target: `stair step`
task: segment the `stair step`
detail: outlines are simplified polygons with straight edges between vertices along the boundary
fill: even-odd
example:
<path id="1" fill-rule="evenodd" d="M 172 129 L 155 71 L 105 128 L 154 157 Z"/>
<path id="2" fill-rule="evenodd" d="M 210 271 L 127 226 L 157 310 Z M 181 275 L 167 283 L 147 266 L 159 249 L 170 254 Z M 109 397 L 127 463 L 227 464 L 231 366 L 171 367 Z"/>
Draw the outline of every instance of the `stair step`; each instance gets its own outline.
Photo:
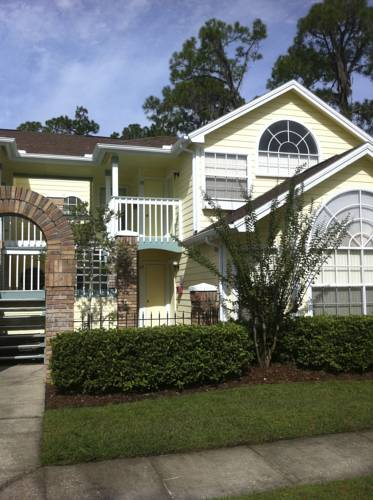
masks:
<path id="1" fill-rule="evenodd" d="M 43 360 L 44 358 L 44 354 L 32 354 L 34 355 L 28 354 L 30 355 L 16 355 L 4 356 L 0 356 L 0 361 L 11 361 L 33 359 L 38 359 Z"/>
<path id="2" fill-rule="evenodd" d="M 44 343 L 36 343 L 32 344 L 12 345 L 0 345 L 0 351 L 17 350 L 21 351 L 26 350 L 35 350 L 46 347 Z"/>

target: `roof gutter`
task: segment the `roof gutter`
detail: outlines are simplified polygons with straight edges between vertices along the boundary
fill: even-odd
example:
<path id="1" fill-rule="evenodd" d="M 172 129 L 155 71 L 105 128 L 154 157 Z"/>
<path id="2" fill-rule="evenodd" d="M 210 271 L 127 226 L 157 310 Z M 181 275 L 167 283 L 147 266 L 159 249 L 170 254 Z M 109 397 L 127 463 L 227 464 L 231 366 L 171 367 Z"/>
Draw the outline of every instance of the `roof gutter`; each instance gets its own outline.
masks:
<path id="1" fill-rule="evenodd" d="M 121 145 L 98 143 L 96 144 L 92 154 L 83 156 L 59 154 L 29 153 L 17 148 L 17 143 L 15 138 L 4 137 L 0 137 L 0 146 L 4 147 L 8 155 L 9 159 L 19 161 L 36 162 L 72 163 L 78 165 L 99 166 L 103 159 L 105 153 L 118 153 L 122 152 L 139 153 L 143 153 L 170 156 L 176 156 L 182 152 L 185 144 L 185 138 L 179 140 L 169 148 L 164 147 L 160 148 L 147 146 Z"/>

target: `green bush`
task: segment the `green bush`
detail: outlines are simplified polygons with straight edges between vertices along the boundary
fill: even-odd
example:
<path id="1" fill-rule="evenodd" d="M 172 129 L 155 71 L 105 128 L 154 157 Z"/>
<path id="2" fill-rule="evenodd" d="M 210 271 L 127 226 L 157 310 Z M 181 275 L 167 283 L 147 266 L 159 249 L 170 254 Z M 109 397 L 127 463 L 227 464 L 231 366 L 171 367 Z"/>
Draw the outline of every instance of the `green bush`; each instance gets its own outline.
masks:
<path id="1" fill-rule="evenodd" d="M 307 368 L 336 372 L 365 371 L 373 368 L 373 316 L 349 316 L 343 317 L 318 316 L 310 317 L 295 318 L 288 323 L 284 334 L 279 343 L 278 352 L 281 360 L 292 360 L 299 366 Z"/>
<path id="2" fill-rule="evenodd" d="M 247 330 L 241 326 L 230 322 L 211 326 L 177 326 L 115 330 L 99 330 L 62 333 L 52 340 L 52 354 L 51 369 L 53 382 L 61 392 L 68 392 L 96 394 L 100 393 L 154 391 L 164 388 L 182 388 L 188 386 L 210 383 L 217 383 L 242 375 L 253 358 L 252 344 L 249 340 Z"/>

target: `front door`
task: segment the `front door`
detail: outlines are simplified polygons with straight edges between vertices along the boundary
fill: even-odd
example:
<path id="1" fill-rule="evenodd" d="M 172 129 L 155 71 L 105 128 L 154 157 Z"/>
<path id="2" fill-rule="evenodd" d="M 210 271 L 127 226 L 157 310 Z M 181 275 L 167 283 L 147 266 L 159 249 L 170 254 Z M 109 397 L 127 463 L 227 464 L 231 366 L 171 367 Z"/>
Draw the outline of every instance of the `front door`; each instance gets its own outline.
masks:
<path id="1" fill-rule="evenodd" d="M 144 321 L 144 326 L 154 326 L 160 324 L 164 324 L 166 321 L 167 309 L 167 274 L 166 265 L 162 263 L 146 263 L 143 268 L 144 278 L 143 280 L 144 288 L 141 294 L 143 298 L 141 306 L 142 314 L 142 318 Z"/>

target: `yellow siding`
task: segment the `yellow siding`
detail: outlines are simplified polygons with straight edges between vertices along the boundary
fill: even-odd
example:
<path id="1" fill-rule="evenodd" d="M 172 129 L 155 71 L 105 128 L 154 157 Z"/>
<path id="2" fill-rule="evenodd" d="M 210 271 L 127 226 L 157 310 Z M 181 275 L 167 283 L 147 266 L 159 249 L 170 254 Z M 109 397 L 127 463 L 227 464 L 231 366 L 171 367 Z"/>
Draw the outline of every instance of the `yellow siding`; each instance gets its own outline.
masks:
<path id="1" fill-rule="evenodd" d="M 183 234 L 184 239 L 185 238 L 191 235 L 193 231 L 193 207 L 192 184 L 192 154 L 184 153 L 178 160 L 177 169 L 179 173 L 179 177 L 176 177 L 174 186 L 175 192 L 175 197 L 182 199 Z"/>
<path id="2" fill-rule="evenodd" d="M 336 123 L 326 115 L 315 108 L 294 92 L 289 92 L 237 119 L 206 136 L 206 147 L 228 148 L 235 151 L 249 153 L 249 161 L 256 164 L 257 148 L 260 137 L 265 128 L 275 121 L 283 119 L 292 119 L 300 122 L 311 131 L 320 148 L 321 160 L 342 152 L 361 143 L 358 139 Z"/>
<path id="3" fill-rule="evenodd" d="M 206 283 L 217 286 L 218 284 L 218 280 L 216 276 L 200 265 L 185 255 L 183 254 L 180 260 L 179 268 L 176 279 L 176 285 L 183 284 L 183 294 L 177 298 L 177 308 L 178 314 L 182 314 L 183 312 L 189 317 L 191 310 L 190 295 L 188 290 L 189 286 L 201 283 Z M 219 258 L 218 249 L 209 245 L 202 245 L 200 250 L 218 266 Z"/>
<path id="4" fill-rule="evenodd" d="M 14 176 L 14 185 L 20 187 L 28 188 L 46 197 L 63 198 L 69 196 L 76 196 L 85 202 L 90 202 L 90 180 L 65 179 L 38 177 Z"/>
<path id="5" fill-rule="evenodd" d="M 294 92 L 289 92 L 254 110 L 207 135 L 205 139 L 205 149 L 221 152 L 244 154 L 248 156 L 249 177 L 252 183 L 253 197 L 258 196 L 272 188 L 284 179 L 258 175 L 257 169 L 258 147 L 259 139 L 266 128 L 274 122 L 283 119 L 292 119 L 301 123 L 311 131 L 319 148 L 319 156 L 321 161 L 352 148 L 361 143 L 356 137 L 337 124 L 325 114 L 315 108 Z M 206 212 L 201 216 L 201 229 L 210 224 Z M 204 186 L 204 172 L 202 168 L 199 177 L 200 186 Z"/>
<path id="6" fill-rule="evenodd" d="M 317 206 L 321 205 L 338 194 L 345 191 L 353 189 L 360 189 L 373 190 L 373 161 L 371 158 L 365 157 L 329 178 L 309 191 L 305 195 L 308 200 L 312 199 Z"/>

